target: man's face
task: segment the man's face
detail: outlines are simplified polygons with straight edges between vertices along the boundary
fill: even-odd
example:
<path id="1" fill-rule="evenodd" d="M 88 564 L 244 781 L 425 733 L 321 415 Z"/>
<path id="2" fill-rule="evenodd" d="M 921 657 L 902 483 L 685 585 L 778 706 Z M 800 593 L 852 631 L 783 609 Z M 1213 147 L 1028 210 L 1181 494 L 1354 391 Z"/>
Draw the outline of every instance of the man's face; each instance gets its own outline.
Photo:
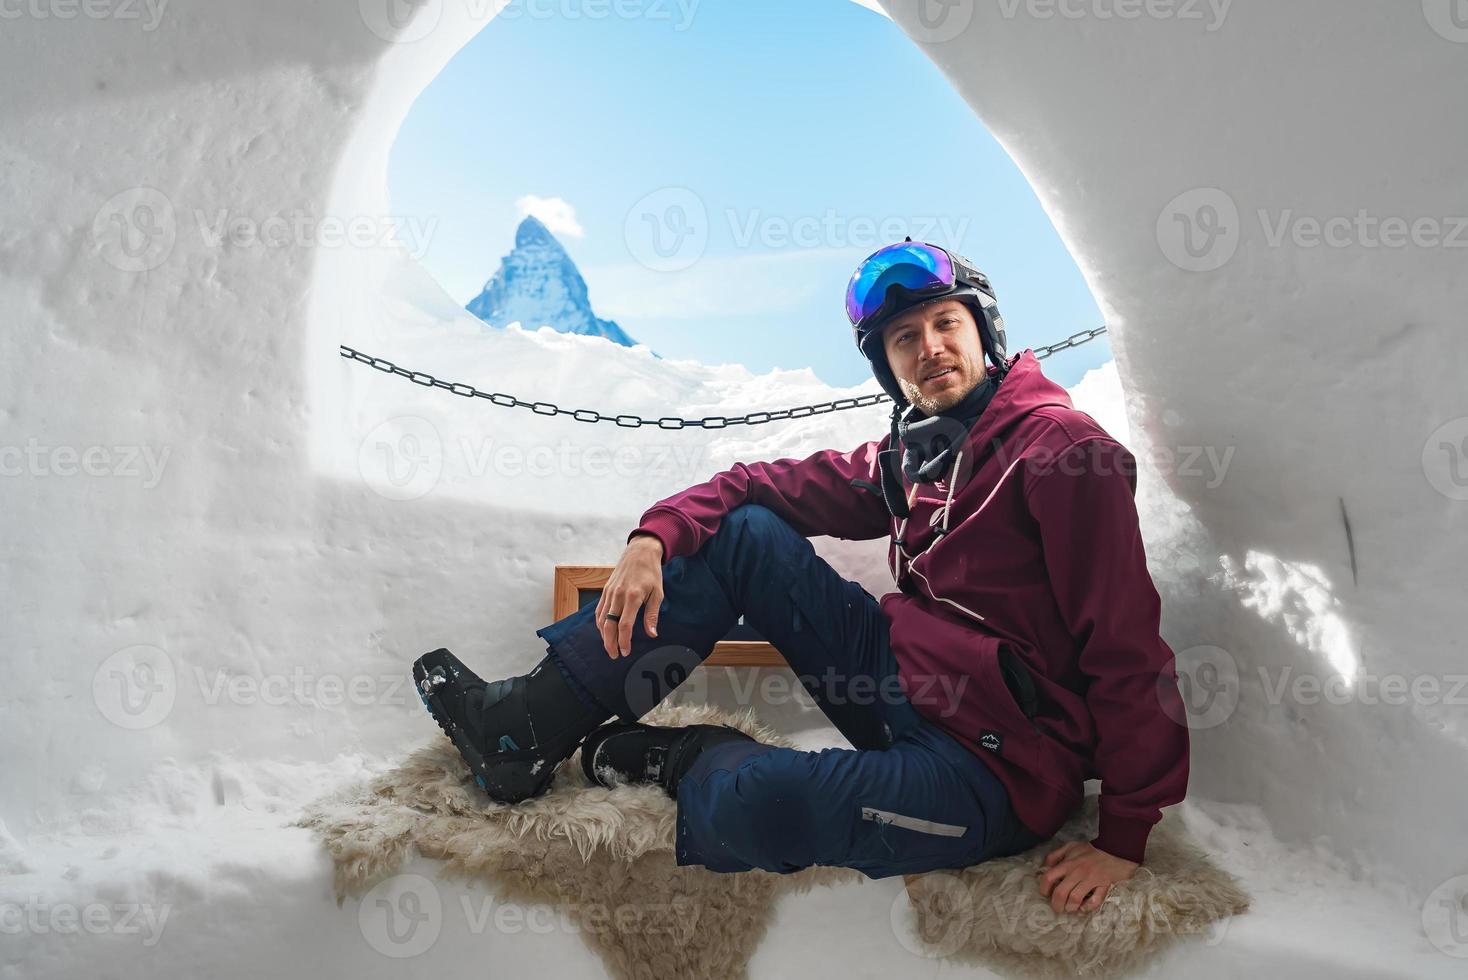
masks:
<path id="1" fill-rule="evenodd" d="M 974 316 L 967 305 L 957 300 L 947 299 L 926 304 L 905 312 L 884 326 L 883 343 L 888 362 L 901 390 L 911 403 L 930 417 L 958 402 L 988 375 L 982 345 Z"/>

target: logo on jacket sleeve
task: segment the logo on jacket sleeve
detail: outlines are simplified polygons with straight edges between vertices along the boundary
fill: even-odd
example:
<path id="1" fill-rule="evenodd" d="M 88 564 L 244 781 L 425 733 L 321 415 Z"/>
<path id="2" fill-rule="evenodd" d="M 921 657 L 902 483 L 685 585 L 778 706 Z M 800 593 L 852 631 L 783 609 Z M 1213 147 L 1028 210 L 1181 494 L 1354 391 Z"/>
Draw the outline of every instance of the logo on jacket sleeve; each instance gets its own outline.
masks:
<path id="1" fill-rule="evenodd" d="M 997 753 L 1002 749 L 1003 737 L 1000 733 L 990 730 L 982 730 L 979 740 L 979 745 L 986 750 Z"/>

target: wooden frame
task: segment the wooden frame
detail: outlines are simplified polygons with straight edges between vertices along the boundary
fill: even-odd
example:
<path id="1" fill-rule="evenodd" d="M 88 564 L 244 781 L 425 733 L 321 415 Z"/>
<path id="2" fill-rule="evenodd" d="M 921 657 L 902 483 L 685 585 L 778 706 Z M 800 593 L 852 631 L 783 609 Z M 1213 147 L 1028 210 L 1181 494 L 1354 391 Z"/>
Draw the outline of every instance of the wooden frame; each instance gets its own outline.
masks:
<path id="1" fill-rule="evenodd" d="M 583 591 L 599 591 L 604 588 L 615 566 L 607 565 L 557 565 L 554 569 L 553 604 L 553 620 L 559 620 L 577 611 L 584 602 Z M 766 641 L 726 640 L 717 643 L 712 653 L 703 663 L 707 666 L 786 666 L 786 661 L 773 645 Z"/>

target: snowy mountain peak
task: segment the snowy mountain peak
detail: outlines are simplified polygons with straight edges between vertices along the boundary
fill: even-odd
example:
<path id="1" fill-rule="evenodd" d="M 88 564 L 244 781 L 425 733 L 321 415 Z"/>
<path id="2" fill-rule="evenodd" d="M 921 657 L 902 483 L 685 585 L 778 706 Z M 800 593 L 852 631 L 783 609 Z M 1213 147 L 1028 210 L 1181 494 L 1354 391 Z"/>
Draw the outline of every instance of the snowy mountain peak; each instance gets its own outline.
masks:
<path id="1" fill-rule="evenodd" d="M 559 332 L 599 336 L 625 346 L 634 346 L 635 342 L 614 322 L 597 318 L 590 305 L 586 285 L 575 264 L 556 237 L 535 217 L 526 217 L 517 228 L 514 249 L 504 257 L 499 268 L 478 296 L 467 305 L 468 311 L 490 325 L 501 327 L 517 321 L 528 330 L 548 325 Z"/>
<path id="2" fill-rule="evenodd" d="M 538 219 L 532 216 L 527 216 L 518 227 L 516 234 L 515 247 L 518 249 L 539 246 L 543 246 L 557 250 L 564 254 L 564 250 L 560 243 Z"/>

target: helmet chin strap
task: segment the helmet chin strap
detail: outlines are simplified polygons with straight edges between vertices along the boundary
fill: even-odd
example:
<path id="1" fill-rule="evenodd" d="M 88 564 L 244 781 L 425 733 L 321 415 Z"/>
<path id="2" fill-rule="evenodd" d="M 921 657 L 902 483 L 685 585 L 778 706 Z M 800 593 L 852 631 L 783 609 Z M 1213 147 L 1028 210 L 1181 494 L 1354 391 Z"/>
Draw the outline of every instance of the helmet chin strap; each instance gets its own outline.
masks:
<path id="1" fill-rule="evenodd" d="M 891 436 L 889 444 L 890 448 L 878 453 L 878 464 L 880 471 L 882 496 L 889 512 L 899 520 L 909 518 L 910 509 L 903 491 L 900 475 L 901 469 L 901 442 L 899 432 L 899 420 L 905 409 L 904 405 L 894 403 L 891 415 Z"/>

